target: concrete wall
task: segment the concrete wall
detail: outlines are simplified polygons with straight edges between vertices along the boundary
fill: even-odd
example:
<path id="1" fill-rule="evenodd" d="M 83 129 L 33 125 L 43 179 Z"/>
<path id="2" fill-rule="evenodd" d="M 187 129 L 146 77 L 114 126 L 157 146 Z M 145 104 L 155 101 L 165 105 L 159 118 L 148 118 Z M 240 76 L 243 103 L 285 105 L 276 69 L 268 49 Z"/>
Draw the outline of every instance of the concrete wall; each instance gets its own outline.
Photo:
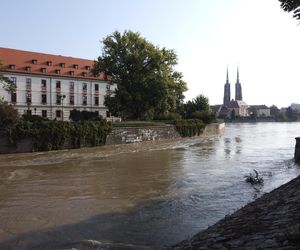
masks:
<path id="1" fill-rule="evenodd" d="M 107 136 L 106 145 L 110 145 L 132 143 L 136 142 L 149 141 L 156 141 L 168 139 L 174 139 L 181 138 L 180 134 L 177 131 L 175 126 L 170 125 L 168 126 L 137 127 L 114 128 L 111 133 Z M 9 142 L 8 137 L 4 134 L 0 132 L 0 154 L 14 153 L 29 152 L 33 152 L 34 148 L 34 139 L 30 138 L 26 138 L 21 140 L 15 145 Z M 219 124 L 208 124 L 203 132 L 202 136 L 211 136 L 221 134 L 224 132 L 225 127 L 225 123 Z M 71 143 L 67 141 L 65 144 L 65 148 L 71 148 Z"/>

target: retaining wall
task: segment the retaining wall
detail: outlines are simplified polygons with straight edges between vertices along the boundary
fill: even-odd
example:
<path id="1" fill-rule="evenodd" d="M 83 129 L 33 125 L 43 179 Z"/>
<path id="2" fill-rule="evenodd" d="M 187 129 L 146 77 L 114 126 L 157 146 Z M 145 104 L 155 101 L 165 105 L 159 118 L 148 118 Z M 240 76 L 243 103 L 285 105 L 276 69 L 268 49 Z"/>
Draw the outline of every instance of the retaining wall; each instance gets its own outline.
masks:
<path id="1" fill-rule="evenodd" d="M 181 135 L 177 131 L 175 125 L 170 125 L 166 126 L 162 126 L 140 127 L 136 127 L 114 128 L 111 133 L 107 136 L 106 145 L 124 144 L 129 143 L 147 141 L 156 141 L 168 139 L 174 139 L 181 138 Z M 0 132 L 0 154 L 14 153 L 33 152 L 35 147 L 34 148 L 34 143 L 35 143 L 33 138 L 25 138 L 21 140 L 15 145 L 10 142 L 8 137 L 4 134 Z M 210 124 L 206 126 L 201 136 L 210 136 L 217 135 L 223 133 L 225 127 L 225 123 L 217 124 Z M 71 143 L 67 141 L 65 144 L 65 149 L 71 148 Z M 90 145 L 86 145 L 87 147 Z"/>

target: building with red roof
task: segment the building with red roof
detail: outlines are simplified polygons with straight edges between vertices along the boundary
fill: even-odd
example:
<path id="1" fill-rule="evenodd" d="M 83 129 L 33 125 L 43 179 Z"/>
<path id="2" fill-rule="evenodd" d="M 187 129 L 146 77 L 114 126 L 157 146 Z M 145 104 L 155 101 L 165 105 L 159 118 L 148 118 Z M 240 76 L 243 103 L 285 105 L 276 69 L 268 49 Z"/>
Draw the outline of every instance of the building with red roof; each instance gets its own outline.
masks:
<path id="1" fill-rule="evenodd" d="M 20 114 L 29 113 L 40 115 L 49 119 L 68 120 L 70 111 L 74 109 L 97 112 L 105 118 L 107 115 L 107 109 L 104 105 L 104 96 L 111 93 L 111 88 L 116 87 L 111 85 L 108 78 L 103 72 L 98 76 L 94 76 L 91 71 L 95 61 L 85 59 L 26 51 L 0 47 L 0 61 L 2 65 L 2 74 L 10 79 L 15 85 L 15 90 L 9 93 L 0 86 L 0 96 L 6 101 L 13 104 Z"/>

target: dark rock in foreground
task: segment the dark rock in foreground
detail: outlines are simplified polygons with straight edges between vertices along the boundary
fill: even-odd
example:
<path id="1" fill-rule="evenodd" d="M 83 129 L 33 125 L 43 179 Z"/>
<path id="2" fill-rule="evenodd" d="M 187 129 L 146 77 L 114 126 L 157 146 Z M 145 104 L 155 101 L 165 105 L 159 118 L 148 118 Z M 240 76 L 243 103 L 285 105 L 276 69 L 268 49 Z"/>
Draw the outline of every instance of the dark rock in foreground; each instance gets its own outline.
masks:
<path id="1" fill-rule="evenodd" d="M 176 249 L 300 249 L 300 176 L 276 189 L 244 207 L 233 214 L 226 217 L 213 226 L 199 233 L 188 240 L 182 242 L 171 248 Z"/>

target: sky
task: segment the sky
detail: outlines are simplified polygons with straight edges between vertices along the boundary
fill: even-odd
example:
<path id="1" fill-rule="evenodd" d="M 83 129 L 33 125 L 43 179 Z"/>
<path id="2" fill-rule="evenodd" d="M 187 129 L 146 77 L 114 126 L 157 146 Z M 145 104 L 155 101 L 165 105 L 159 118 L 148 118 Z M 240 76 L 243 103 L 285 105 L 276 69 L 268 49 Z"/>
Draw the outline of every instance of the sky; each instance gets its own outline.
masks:
<path id="1" fill-rule="evenodd" d="M 211 104 L 221 104 L 223 100 L 223 95 L 227 66 L 229 71 L 229 80 L 231 84 L 231 94 L 234 99 L 234 85 L 236 81 L 236 71 L 238 65 L 243 92 L 243 100 L 250 105 L 258 104 L 275 105 L 279 107 L 285 107 L 293 103 L 300 103 L 300 22 L 292 18 L 292 14 L 284 12 L 280 7 L 280 2 L 276 0 L 136 0 L 112 0 L 108 1 L 98 0 L 25 0 L 0 0 L 1 10 L 0 21 L 2 25 L 0 36 L 0 47 L 10 48 L 90 59 L 96 59 L 101 53 L 102 46 L 101 41 L 116 30 L 122 32 L 127 29 L 138 33 L 157 46 L 175 50 L 178 56 L 177 70 L 182 72 L 189 90 L 185 92 L 186 100 L 191 100 L 201 93 L 209 98 Z"/>

